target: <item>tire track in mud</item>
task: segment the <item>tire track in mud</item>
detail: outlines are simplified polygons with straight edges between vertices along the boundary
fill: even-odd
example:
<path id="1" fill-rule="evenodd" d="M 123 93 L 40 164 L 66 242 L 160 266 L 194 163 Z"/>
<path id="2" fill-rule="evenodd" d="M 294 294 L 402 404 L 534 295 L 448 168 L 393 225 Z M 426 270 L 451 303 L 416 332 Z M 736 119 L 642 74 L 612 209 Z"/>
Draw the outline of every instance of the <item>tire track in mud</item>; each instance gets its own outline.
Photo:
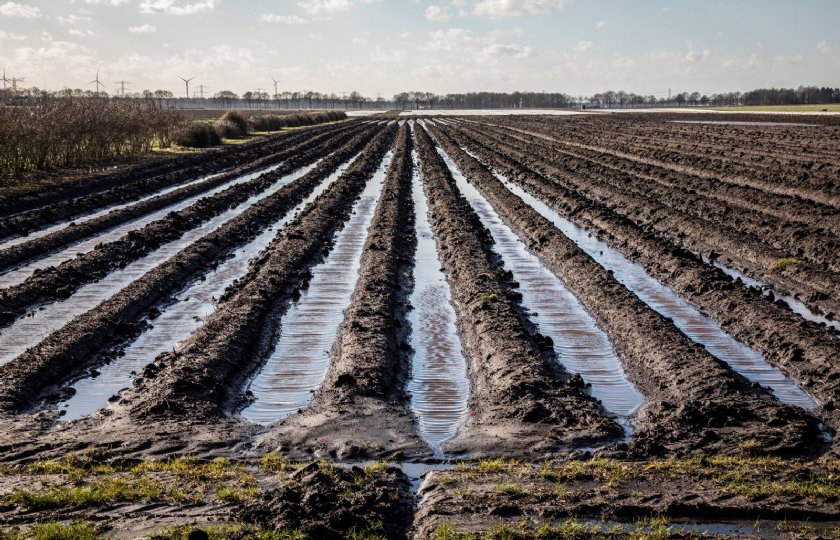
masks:
<path id="1" fill-rule="evenodd" d="M 381 163 L 394 137 L 396 128 L 382 128 L 355 161 L 331 186 L 284 228 L 252 266 L 247 276 L 227 290 L 215 313 L 183 343 L 180 351 L 159 356 L 135 382 L 135 387 L 126 400 L 132 418 L 142 423 L 153 417 L 182 418 L 191 422 L 202 420 L 213 422 L 246 404 L 243 387 L 268 356 L 289 303 L 311 277 L 310 269 L 321 260 L 335 233 L 348 218 L 353 204 Z"/>
<path id="2" fill-rule="evenodd" d="M 551 223 L 509 190 L 482 165 L 453 144 L 451 154 L 479 190 L 517 233 L 527 240 L 528 245 L 575 293 L 610 336 L 631 377 L 648 400 L 637 417 L 637 433 L 631 442 L 630 453 L 646 455 L 668 452 L 684 452 L 701 448 L 726 453 L 739 452 L 738 444 L 755 444 L 764 451 L 783 454 L 805 454 L 820 446 L 821 435 L 817 420 L 801 409 L 779 403 L 763 388 L 754 386 L 677 329 L 674 324 L 646 305 Z"/>
<path id="3" fill-rule="evenodd" d="M 302 151 L 271 171 L 252 180 L 235 184 L 213 195 L 202 198 L 186 208 L 168 213 L 163 217 L 106 244 L 99 244 L 93 249 L 56 266 L 40 270 L 22 283 L 0 290 L 0 328 L 11 323 L 18 317 L 45 303 L 68 298 L 81 287 L 150 254 L 165 244 L 178 240 L 188 231 L 192 230 L 247 201 L 301 167 L 311 165 L 328 153 L 329 149 L 344 143 L 354 135 L 356 131 L 350 131 L 329 139 L 324 143 Z"/>
<path id="4" fill-rule="evenodd" d="M 691 253 L 675 247 L 661 238 L 643 231 L 633 222 L 607 208 L 553 183 L 514 160 L 487 146 L 477 134 L 457 131 L 459 139 L 495 169 L 550 206 L 552 210 L 581 227 L 594 232 L 630 259 L 716 321 L 735 338 L 760 352 L 768 362 L 783 369 L 822 403 L 820 413 L 837 432 L 840 421 L 837 401 L 840 394 L 840 368 L 834 360 L 840 355 L 839 341 L 822 327 L 806 321 L 799 315 L 778 306 L 755 289 L 749 289 Z"/>
<path id="5" fill-rule="evenodd" d="M 463 343 L 468 357 L 471 382 L 470 418 L 454 439 L 443 445 L 446 452 L 485 456 L 516 455 L 545 456 L 558 450 L 590 445 L 620 437 L 621 429 L 584 390 L 582 380 L 567 373 L 550 356 L 545 338 L 533 332 L 519 305 L 519 294 L 511 288 L 509 274 L 505 273 L 491 247 L 492 240 L 467 202 L 458 192 L 453 178 L 425 129 L 416 129 L 415 136 L 429 208 L 431 225 L 437 239 L 440 257 L 452 293 Z"/>
<path id="6" fill-rule="evenodd" d="M 601 202 L 628 214 L 628 218 L 640 220 L 658 232 L 667 236 L 680 245 L 687 244 L 689 248 L 709 252 L 720 252 L 750 268 L 751 272 L 763 275 L 770 281 L 804 295 L 812 305 L 819 307 L 825 313 L 840 310 L 840 281 L 835 273 L 820 269 L 814 264 L 803 261 L 799 264 L 791 265 L 777 272 L 769 273 L 767 269 L 779 260 L 792 255 L 788 252 L 775 250 L 759 239 L 732 229 L 725 225 L 708 223 L 692 218 L 658 202 L 622 194 L 620 189 L 599 187 L 600 180 L 582 177 L 578 171 L 571 171 L 534 154 L 534 148 L 545 148 L 539 142 L 527 144 L 521 143 L 511 145 L 499 135 L 492 135 L 503 148 L 517 152 L 517 159 L 571 189 L 590 192 Z"/>
<path id="7" fill-rule="evenodd" d="M 332 363 L 323 384 L 308 408 L 271 429 L 260 442 L 260 446 L 281 447 L 285 452 L 333 456 L 343 460 L 373 457 L 403 458 L 427 454 L 424 444 L 417 438 L 409 409 L 405 385 L 410 369 L 409 332 L 407 296 L 411 286 L 410 277 L 415 242 L 413 228 L 411 136 L 409 126 L 403 123 L 398 134 L 393 158 L 387 172 L 381 198 L 369 228 L 357 283 L 332 352 Z"/>
<path id="8" fill-rule="evenodd" d="M 292 148 L 269 156 L 265 156 L 242 168 L 160 195 L 93 219 L 63 228 L 48 235 L 0 250 L 0 272 L 6 272 L 35 259 L 40 259 L 54 252 L 107 231 L 115 227 L 140 219 L 152 213 L 183 202 L 230 183 L 238 181 L 244 177 L 246 181 L 259 176 L 260 168 L 266 167 L 270 168 L 273 164 L 294 157 L 307 149 L 310 144 L 305 142 Z"/>
<path id="9" fill-rule="evenodd" d="M 15 192 L 8 198 L 0 194 L 0 240 L 63 221 L 71 220 L 109 206 L 134 200 L 150 193 L 189 182 L 197 177 L 203 177 L 246 165 L 290 144 L 294 145 L 313 135 L 341 130 L 345 125 L 327 125 L 298 131 L 282 133 L 265 139 L 232 147 L 213 149 L 193 155 L 183 156 L 150 166 L 143 163 L 117 173 L 82 177 L 66 183 L 38 186 L 25 193 Z"/>
<path id="10" fill-rule="evenodd" d="M 18 410 L 30 407 L 41 398 L 50 385 L 56 385 L 84 369 L 102 363 L 101 352 L 131 340 L 142 330 L 142 321 L 158 305 L 198 276 L 218 265 L 218 260 L 239 246 L 252 240 L 265 227 L 284 216 L 326 177 L 369 141 L 372 133 L 365 131 L 355 137 L 309 173 L 254 205 L 211 233 L 203 237 L 92 310 L 78 317 L 14 360 L 0 368 L 0 410 Z"/>

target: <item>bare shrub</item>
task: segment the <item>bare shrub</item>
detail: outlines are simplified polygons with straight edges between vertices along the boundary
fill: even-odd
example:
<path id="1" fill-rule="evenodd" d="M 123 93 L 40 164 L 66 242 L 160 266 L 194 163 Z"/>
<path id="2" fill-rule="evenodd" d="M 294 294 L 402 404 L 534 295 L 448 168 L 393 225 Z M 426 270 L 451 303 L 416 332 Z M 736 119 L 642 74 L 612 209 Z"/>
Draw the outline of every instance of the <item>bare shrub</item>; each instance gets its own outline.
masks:
<path id="1" fill-rule="evenodd" d="M 162 108 L 150 100 L 113 100 L 105 98 L 57 98 L 46 96 L 37 96 L 12 105 L 0 106 L 0 174 L 10 175 L 26 171 L 62 167 L 70 167 L 98 163 L 116 158 L 137 156 L 149 152 L 156 146 L 167 147 L 171 144 L 174 131 L 183 123 L 183 117 L 177 111 Z"/>
<path id="2" fill-rule="evenodd" d="M 240 136 L 247 135 L 250 131 L 250 127 L 247 119 L 240 113 L 233 111 L 228 111 L 218 120 L 221 122 L 228 122 L 234 125 L 239 130 Z"/>

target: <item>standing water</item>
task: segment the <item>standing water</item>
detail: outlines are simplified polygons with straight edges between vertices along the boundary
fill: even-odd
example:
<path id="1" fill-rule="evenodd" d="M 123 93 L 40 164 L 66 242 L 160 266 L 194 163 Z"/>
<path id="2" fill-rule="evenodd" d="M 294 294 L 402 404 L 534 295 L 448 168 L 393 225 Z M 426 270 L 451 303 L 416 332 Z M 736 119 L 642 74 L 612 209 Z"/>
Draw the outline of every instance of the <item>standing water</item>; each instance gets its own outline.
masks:
<path id="1" fill-rule="evenodd" d="M 62 420 L 73 420 L 87 416 L 107 406 L 109 399 L 121 390 L 129 387 L 136 373 L 160 355 L 173 349 L 173 344 L 179 344 L 203 323 L 205 319 L 215 311 L 217 300 L 234 281 L 246 275 L 249 269 L 249 261 L 266 248 L 277 233 L 293 220 L 298 212 L 309 204 L 335 181 L 349 165 L 350 160 L 330 176 L 283 218 L 260 234 L 251 242 L 236 252 L 234 257 L 221 264 L 207 275 L 205 279 L 197 282 L 177 295 L 175 303 L 165 308 L 162 313 L 154 322 L 154 327 L 146 331 L 126 348 L 124 355 L 102 368 L 97 376 L 83 379 L 74 385 L 75 394 L 58 406 L 63 413 Z"/>
<path id="2" fill-rule="evenodd" d="M 30 315 L 19 319 L 12 325 L 0 331 L 0 365 L 7 363 L 31 347 L 36 345 L 52 332 L 59 329 L 76 317 L 94 308 L 130 284 L 172 257 L 191 244 L 222 226 L 252 205 L 276 192 L 292 181 L 303 176 L 315 167 L 317 163 L 301 169 L 280 179 L 271 187 L 259 194 L 253 196 L 235 208 L 226 211 L 198 227 L 187 232 L 179 238 L 162 246 L 140 259 L 119 270 L 112 272 L 100 280 L 86 285 L 65 300 L 52 303 L 49 308 L 36 311 Z"/>
<path id="3" fill-rule="evenodd" d="M 498 253 L 502 256 L 506 269 L 512 272 L 515 280 L 521 284 L 522 306 L 532 313 L 541 333 L 551 338 L 559 362 L 570 372 L 579 374 L 591 387 L 591 395 L 601 401 L 606 409 L 616 415 L 628 436 L 632 433 L 630 418 L 643 402 L 643 397 L 628 380 L 622 365 L 608 338 L 597 326 L 594 320 L 561 280 L 547 268 L 537 256 L 530 252 L 512 229 L 506 225 L 487 200 L 470 184 L 444 152 L 438 149 L 451 171 L 459 189 L 466 198 L 492 236 Z"/>
<path id="4" fill-rule="evenodd" d="M 266 364 L 249 386 L 255 400 L 240 413 L 246 419 L 256 424 L 267 425 L 280 420 L 305 407 L 329 370 L 332 348 L 346 309 L 349 305 L 357 280 L 367 233 L 380 196 L 391 157 L 390 152 L 368 184 L 354 207 L 354 213 L 336 237 L 335 245 L 324 262 L 315 267 L 308 287 L 282 318 L 279 338 Z"/>
<path id="5" fill-rule="evenodd" d="M 414 309 L 408 314 L 411 325 L 411 345 L 414 351 L 411 380 L 408 385 L 411 401 L 411 407 L 416 417 L 419 435 L 431 446 L 437 457 L 442 457 L 442 444 L 455 435 L 460 425 L 466 420 L 469 391 L 469 382 L 466 362 L 461 350 L 461 344 L 457 332 L 455 311 L 450 303 L 450 291 L 438 259 L 436 245 L 428 218 L 428 205 L 416 168 L 412 186 L 412 195 L 415 207 L 417 244 L 413 274 L 414 286 L 409 302 Z"/>
<path id="6" fill-rule="evenodd" d="M 607 270 L 612 271 L 615 278 L 655 311 L 672 320 L 675 325 L 692 340 L 702 345 L 714 356 L 730 365 L 735 371 L 748 379 L 771 389 L 779 400 L 787 404 L 812 409 L 817 406 L 814 400 L 778 368 L 768 363 L 760 353 L 738 341 L 721 329 L 715 321 L 703 315 L 684 299 L 651 276 L 639 265 L 629 260 L 621 253 L 561 216 L 551 208 L 502 175 L 496 174 L 498 179 L 556 227 Z"/>

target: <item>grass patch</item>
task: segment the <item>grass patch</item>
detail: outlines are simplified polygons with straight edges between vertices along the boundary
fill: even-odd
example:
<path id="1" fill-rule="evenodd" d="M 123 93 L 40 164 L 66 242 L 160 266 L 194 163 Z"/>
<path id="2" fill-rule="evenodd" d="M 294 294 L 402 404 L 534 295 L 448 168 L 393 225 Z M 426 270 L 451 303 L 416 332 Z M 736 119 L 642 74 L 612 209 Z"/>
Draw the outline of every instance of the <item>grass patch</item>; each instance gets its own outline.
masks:
<path id="1" fill-rule="evenodd" d="M 296 529 L 269 530 L 248 524 L 235 524 L 204 527 L 199 528 L 206 533 L 211 540 L 227 540 L 233 538 L 240 540 L 303 540 L 307 538 L 302 532 Z M 190 533 L 198 528 L 186 525 L 169 528 L 157 533 L 152 537 L 162 540 L 187 540 Z"/>
<path id="2" fill-rule="evenodd" d="M 772 273 L 780 271 L 785 268 L 792 265 L 800 264 L 802 261 L 796 258 L 792 258 L 781 258 L 776 260 L 769 266 L 768 271 Z"/>

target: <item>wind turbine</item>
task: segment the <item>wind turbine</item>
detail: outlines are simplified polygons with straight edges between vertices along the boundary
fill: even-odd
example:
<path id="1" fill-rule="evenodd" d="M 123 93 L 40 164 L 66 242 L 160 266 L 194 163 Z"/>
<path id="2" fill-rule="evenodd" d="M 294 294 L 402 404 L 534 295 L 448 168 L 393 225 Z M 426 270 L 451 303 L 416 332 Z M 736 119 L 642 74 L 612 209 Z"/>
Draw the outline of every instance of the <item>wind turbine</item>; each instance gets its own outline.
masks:
<path id="1" fill-rule="evenodd" d="M 179 76 L 179 80 L 180 79 L 185 82 L 186 88 L 186 96 L 188 100 L 190 98 L 189 89 L 189 82 L 195 78 L 196 77 L 192 77 L 188 79 Z"/>
<path id="2" fill-rule="evenodd" d="M 100 82 L 99 78 L 99 74 L 98 69 L 96 73 L 96 78 L 88 84 L 96 84 L 96 92 L 98 95 L 99 91 L 99 87 L 101 86 L 105 86 Z"/>

